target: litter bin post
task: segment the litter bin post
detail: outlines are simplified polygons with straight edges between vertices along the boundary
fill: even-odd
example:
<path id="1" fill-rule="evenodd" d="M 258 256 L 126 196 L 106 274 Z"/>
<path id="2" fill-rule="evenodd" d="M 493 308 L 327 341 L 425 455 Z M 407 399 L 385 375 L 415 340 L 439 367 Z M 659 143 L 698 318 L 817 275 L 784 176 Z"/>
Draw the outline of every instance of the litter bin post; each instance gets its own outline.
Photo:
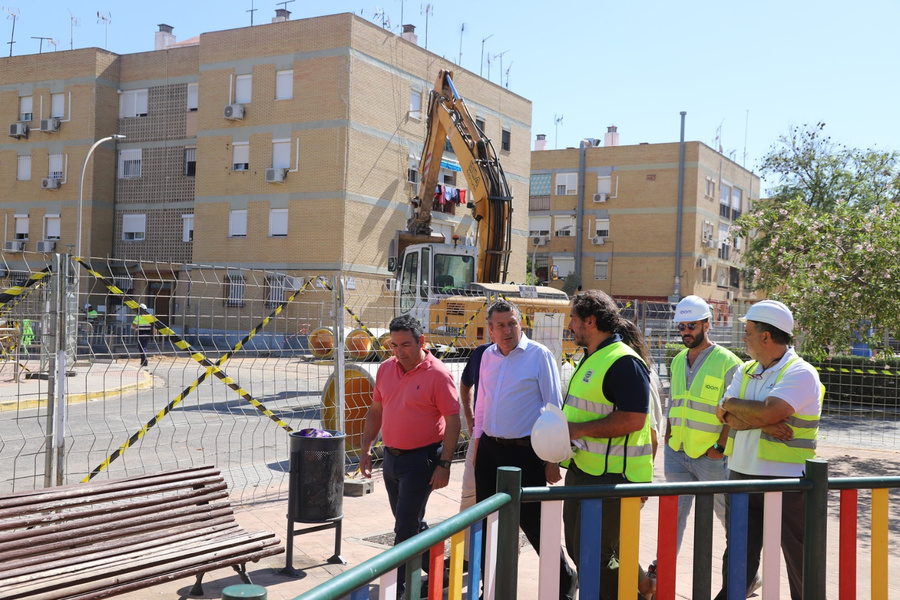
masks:
<path id="1" fill-rule="evenodd" d="M 345 433 L 338 431 L 328 431 L 332 437 L 307 437 L 298 432 L 290 432 L 290 459 L 286 564 L 283 573 L 295 576 L 299 574 L 293 567 L 293 535 L 335 528 L 335 553 L 327 562 L 334 564 L 347 564 L 340 554 L 341 544 L 343 491 L 345 459 Z M 294 523 L 313 523 L 318 525 L 298 530 L 294 529 Z"/>

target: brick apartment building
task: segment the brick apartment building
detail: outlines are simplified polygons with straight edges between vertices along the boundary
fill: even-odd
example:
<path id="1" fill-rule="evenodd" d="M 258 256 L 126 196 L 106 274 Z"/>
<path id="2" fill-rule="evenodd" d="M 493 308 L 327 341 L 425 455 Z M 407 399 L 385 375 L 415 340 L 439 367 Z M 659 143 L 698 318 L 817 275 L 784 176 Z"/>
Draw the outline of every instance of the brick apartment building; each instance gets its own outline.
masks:
<path id="1" fill-rule="evenodd" d="M 80 169 L 93 142 L 116 133 L 127 137 L 98 146 L 85 170 L 81 255 L 104 258 L 119 283 L 156 304 L 158 314 L 167 310 L 168 296 L 184 279 L 188 263 L 235 268 L 219 280 L 241 282 L 240 269 L 263 269 L 294 276 L 339 272 L 383 281 L 387 274 L 387 248 L 395 230 L 404 229 L 425 134 L 424 107 L 439 70 L 455 66 L 416 44 L 412 31 L 400 37 L 351 13 L 292 21 L 283 9 L 270 24 L 206 33 L 179 44 L 168 25 L 159 25 L 155 50 L 123 56 L 97 48 L 0 58 L 0 121 L 10 127 L 10 136 L 0 143 L 0 210 L 4 224 L 3 260 L 10 274 L 46 260 L 46 252 L 69 252 L 76 240 Z M 530 160 L 531 102 L 466 70 L 455 69 L 455 84 L 499 152 L 519 210 L 514 212 L 512 273 L 525 273 L 527 201 Z M 437 233 L 471 235 L 474 222 L 463 207 L 449 204 L 433 222 Z M 465 188 L 466 184 L 451 151 L 442 163 L 442 183 Z M 160 261 L 153 282 L 133 280 L 132 260 Z M 239 284 L 223 294 L 251 293 Z"/>
<path id="2" fill-rule="evenodd" d="M 580 170 L 580 148 L 544 150 L 541 135 L 532 154 L 529 208 L 529 251 L 534 256 L 536 278 L 558 288 L 569 273 L 578 271 L 583 289 L 600 289 L 616 297 L 652 301 L 666 301 L 674 294 L 679 170 L 679 143 L 618 145 L 618 131 L 610 126 L 602 146 L 585 145 L 583 174 Z M 678 265 L 680 297 L 695 293 L 723 308 L 730 300 L 749 299 L 748 282 L 740 261 L 744 240 L 729 240 L 727 234 L 733 221 L 759 198 L 760 178 L 701 142 L 686 142 L 680 259 Z M 580 263 L 576 261 L 580 233 Z M 579 214 L 579 193 L 583 195 Z"/>

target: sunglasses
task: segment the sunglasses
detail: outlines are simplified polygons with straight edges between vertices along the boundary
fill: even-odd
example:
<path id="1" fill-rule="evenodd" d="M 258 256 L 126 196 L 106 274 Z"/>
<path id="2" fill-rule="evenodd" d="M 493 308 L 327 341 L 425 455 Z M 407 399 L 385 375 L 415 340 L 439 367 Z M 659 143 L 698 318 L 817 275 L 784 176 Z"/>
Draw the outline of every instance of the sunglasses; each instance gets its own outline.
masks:
<path id="1" fill-rule="evenodd" d="M 701 323 L 678 323 L 677 326 L 678 331 L 683 331 L 686 329 L 693 331 L 702 325 Z"/>

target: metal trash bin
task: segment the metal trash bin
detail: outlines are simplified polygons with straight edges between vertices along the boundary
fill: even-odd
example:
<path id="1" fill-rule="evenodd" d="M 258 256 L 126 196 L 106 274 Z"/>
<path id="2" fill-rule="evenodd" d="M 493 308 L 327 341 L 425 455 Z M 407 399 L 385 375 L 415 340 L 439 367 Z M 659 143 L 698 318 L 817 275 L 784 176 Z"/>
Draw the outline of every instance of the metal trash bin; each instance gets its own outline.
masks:
<path id="1" fill-rule="evenodd" d="M 285 573 L 296 575 L 292 562 L 294 535 L 335 528 L 335 553 L 327 562 L 334 564 L 347 564 L 340 555 L 345 455 L 345 433 L 326 429 L 333 437 L 305 437 L 297 431 L 289 433 L 290 457 L 288 510 L 288 523 Z M 319 525 L 299 530 L 294 529 L 295 522 L 304 523 L 319 523 Z"/>

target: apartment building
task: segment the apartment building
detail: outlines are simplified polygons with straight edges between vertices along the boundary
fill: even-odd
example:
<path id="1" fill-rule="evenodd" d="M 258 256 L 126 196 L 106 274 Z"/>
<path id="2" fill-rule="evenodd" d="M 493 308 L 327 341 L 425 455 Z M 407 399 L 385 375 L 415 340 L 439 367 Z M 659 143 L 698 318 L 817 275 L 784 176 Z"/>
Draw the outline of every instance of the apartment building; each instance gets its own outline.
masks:
<path id="1" fill-rule="evenodd" d="M 680 253 L 676 266 L 676 243 L 678 232 L 679 143 L 618 145 L 618 131 L 610 126 L 601 147 L 599 139 L 583 142 L 584 147 L 545 151 L 540 135 L 532 159 L 529 210 L 529 250 L 534 258 L 535 278 L 557 288 L 570 273 L 578 274 L 583 289 L 600 289 L 616 297 L 666 302 L 675 294 L 675 282 L 678 275 L 678 296 L 695 294 L 722 306 L 734 299 L 749 299 L 748 280 L 741 263 L 744 240 L 728 237 L 730 225 L 759 198 L 760 178 L 701 142 L 685 142 L 683 203 L 681 212 Z"/>
<path id="2" fill-rule="evenodd" d="M 6 223 L 4 261 L 12 268 L 24 268 L 31 252 L 67 251 L 76 244 L 76 223 L 82 222 L 82 256 L 105 257 L 118 282 L 138 295 L 160 297 L 159 310 L 191 264 L 227 266 L 238 284 L 241 269 L 268 269 L 299 277 L 337 272 L 383 281 L 387 275 L 387 249 L 394 232 L 405 227 L 425 135 L 424 108 L 439 69 L 455 69 L 455 83 L 487 135 L 494 140 L 515 197 L 512 273 L 524 273 L 530 152 L 531 102 L 418 46 L 411 27 L 401 37 L 350 13 L 293 21 L 282 8 L 270 24 L 200 34 L 198 38 L 177 44 L 171 25 L 159 25 L 155 50 L 123 56 L 95 48 L 0 59 L 0 119 L 10 127 L 10 137 L 0 144 L 0 208 Z M 474 223 L 464 206 L 442 204 L 433 221 L 439 234 L 474 235 Z M 464 189 L 467 185 L 451 150 L 442 161 L 442 184 Z M 86 167 L 82 211 L 78 211 L 80 168 L 93 142 L 114 134 L 126 137 L 98 145 Z M 153 283 L 134 281 L 133 261 L 160 261 Z M 244 286 L 236 285 L 224 294 L 244 294 Z"/>

